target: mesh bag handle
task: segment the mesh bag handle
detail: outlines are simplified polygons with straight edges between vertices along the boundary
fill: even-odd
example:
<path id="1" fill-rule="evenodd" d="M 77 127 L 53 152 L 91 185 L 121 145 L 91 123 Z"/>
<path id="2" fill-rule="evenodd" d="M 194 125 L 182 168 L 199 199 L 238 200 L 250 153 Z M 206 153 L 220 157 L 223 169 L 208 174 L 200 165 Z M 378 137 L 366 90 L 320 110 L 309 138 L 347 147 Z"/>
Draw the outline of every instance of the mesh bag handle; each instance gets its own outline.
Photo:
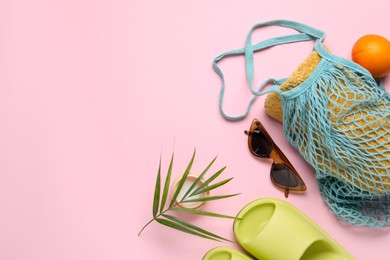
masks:
<path id="1" fill-rule="evenodd" d="M 248 114 L 254 101 L 258 96 L 273 92 L 279 92 L 279 86 L 287 79 L 278 79 L 270 78 L 266 80 L 259 86 L 257 90 L 254 90 L 253 86 L 254 70 L 253 57 L 254 53 L 265 49 L 279 45 L 307 41 L 316 41 L 316 45 L 322 45 L 322 43 L 325 38 L 325 33 L 312 27 L 294 21 L 284 20 L 275 20 L 257 24 L 252 27 L 246 39 L 245 47 L 241 49 L 238 49 L 225 52 L 218 56 L 213 61 L 213 68 L 222 80 L 219 101 L 219 109 L 224 118 L 231 120 L 239 120 L 245 118 Z M 246 110 L 243 114 L 235 116 L 230 116 L 225 113 L 223 109 L 223 103 L 225 87 L 225 79 L 222 70 L 218 67 L 218 62 L 225 58 L 238 55 L 245 55 L 246 77 L 247 77 L 248 87 L 253 96 L 249 102 Z M 255 30 L 261 28 L 269 26 L 276 26 L 288 28 L 298 31 L 298 33 L 282 36 L 270 38 L 253 45 L 252 44 L 252 35 Z M 268 90 L 263 91 L 264 87 L 271 83 L 272 85 Z"/>

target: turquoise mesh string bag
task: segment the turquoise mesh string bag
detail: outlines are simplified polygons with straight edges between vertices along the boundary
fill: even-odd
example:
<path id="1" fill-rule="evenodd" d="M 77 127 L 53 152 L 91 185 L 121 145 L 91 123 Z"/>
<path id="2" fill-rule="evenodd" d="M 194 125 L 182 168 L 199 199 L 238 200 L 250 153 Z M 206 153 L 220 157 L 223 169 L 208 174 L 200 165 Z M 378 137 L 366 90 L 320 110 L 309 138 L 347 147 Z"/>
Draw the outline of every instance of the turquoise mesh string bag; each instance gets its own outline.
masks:
<path id="1" fill-rule="evenodd" d="M 389 171 L 390 161 L 390 96 L 383 87 L 381 82 L 374 79 L 369 72 L 354 62 L 333 55 L 322 45 L 326 35 L 318 30 L 297 22 L 282 20 L 277 20 L 255 25 L 250 31 L 244 48 L 226 52 L 215 58 L 212 66 L 222 80 L 220 96 L 220 112 L 227 120 L 239 120 L 247 116 L 254 101 L 258 96 L 273 92 L 279 93 L 283 111 L 283 125 L 284 133 L 289 141 L 300 153 L 303 158 L 315 168 L 315 174 L 322 198 L 339 218 L 353 225 L 373 227 L 385 227 L 390 225 L 390 175 Z M 317 65 L 305 80 L 293 88 L 282 91 L 280 85 L 289 79 L 267 79 L 256 91 L 253 87 L 253 77 L 254 73 L 253 56 L 255 52 L 277 45 L 311 40 L 315 41 L 313 50 L 320 59 Z M 253 96 L 244 115 L 230 116 L 223 111 L 223 102 L 225 85 L 223 74 L 217 63 L 228 56 L 245 55 L 248 86 Z M 274 25 L 294 29 L 298 33 L 269 39 L 253 45 L 251 37 L 254 30 L 263 27 Z M 272 84 L 267 90 L 263 91 L 264 86 Z"/>

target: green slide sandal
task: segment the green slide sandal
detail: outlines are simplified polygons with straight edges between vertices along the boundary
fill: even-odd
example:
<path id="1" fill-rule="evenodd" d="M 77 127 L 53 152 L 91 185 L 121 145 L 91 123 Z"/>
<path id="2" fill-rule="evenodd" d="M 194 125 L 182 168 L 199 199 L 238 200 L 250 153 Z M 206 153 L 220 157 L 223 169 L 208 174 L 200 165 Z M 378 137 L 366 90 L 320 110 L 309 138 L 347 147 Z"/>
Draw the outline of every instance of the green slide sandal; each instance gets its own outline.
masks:
<path id="1" fill-rule="evenodd" d="M 207 252 L 205 256 L 204 256 L 202 260 L 252 260 L 254 259 L 234 249 L 226 247 L 216 247 Z"/>
<path id="2" fill-rule="evenodd" d="M 319 226 L 303 213 L 293 206 L 285 201 L 273 198 L 265 198 L 253 201 L 244 207 L 239 213 L 233 227 L 236 240 L 246 251 L 258 259 L 272 259 L 295 260 L 299 259 L 303 260 L 307 259 L 314 260 L 332 260 L 355 259 L 343 248 Z"/>

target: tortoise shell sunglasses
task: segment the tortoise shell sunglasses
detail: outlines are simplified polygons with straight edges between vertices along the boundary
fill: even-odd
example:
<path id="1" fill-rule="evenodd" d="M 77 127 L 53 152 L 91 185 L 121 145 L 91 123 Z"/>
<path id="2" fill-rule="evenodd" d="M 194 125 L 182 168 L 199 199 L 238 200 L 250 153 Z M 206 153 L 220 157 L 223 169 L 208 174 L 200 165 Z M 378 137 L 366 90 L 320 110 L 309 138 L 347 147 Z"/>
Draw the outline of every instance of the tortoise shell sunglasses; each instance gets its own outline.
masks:
<path id="1" fill-rule="evenodd" d="M 284 192 L 286 199 L 290 192 L 304 192 L 307 188 L 304 182 L 288 159 L 272 139 L 265 128 L 258 119 L 254 119 L 252 123 L 249 131 L 245 131 L 245 134 L 248 135 L 248 144 L 250 152 L 257 157 L 266 158 L 271 158 L 273 162 L 270 172 L 271 182 L 278 188 L 285 191 Z"/>

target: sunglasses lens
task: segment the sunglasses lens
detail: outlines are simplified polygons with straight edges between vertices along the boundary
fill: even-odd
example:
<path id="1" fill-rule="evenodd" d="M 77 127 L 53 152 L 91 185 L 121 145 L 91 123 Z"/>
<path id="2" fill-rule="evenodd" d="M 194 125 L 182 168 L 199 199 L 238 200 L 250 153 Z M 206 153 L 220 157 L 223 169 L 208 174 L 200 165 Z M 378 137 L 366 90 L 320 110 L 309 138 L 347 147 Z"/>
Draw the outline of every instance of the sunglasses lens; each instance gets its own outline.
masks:
<path id="1" fill-rule="evenodd" d="M 253 152 L 258 156 L 263 157 L 269 157 L 271 152 L 271 147 L 266 137 L 259 129 L 255 129 L 252 135 L 251 145 L 252 147 Z"/>
<path id="2" fill-rule="evenodd" d="M 290 170 L 289 168 L 282 164 L 275 164 L 272 166 L 271 173 L 272 177 L 275 182 L 280 185 L 286 187 L 294 187 L 298 186 L 298 181 Z"/>

